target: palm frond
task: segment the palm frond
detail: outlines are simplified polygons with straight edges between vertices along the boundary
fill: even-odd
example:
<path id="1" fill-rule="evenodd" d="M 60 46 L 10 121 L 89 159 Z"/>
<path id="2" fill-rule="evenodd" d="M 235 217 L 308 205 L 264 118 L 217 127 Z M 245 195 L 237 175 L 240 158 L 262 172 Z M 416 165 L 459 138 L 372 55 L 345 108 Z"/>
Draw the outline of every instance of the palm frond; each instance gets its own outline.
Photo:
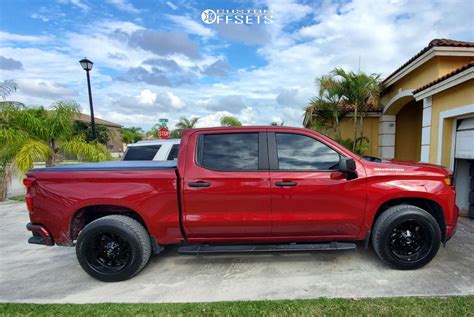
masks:
<path id="1" fill-rule="evenodd" d="M 72 100 L 62 100 L 54 103 L 51 108 L 45 120 L 49 127 L 49 138 L 67 138 L 73 134 L 74 128 L 73 116 L 79 114 L 79 104 Z"/>
<path id="2" fill-rule="evenodd" d="M 70 155 L 76 155 L 79 160 L 84 161 L 95 162 L 111 160 L 112 158 L 106 147 L 101 144 L 97 143 L 90 143 L 86 142 L 82 137 L 76 137 L 66 141 L 61 141 L 59 145 L 59 149 L 63 152 Z"/>
<path id="3" fill-rule="evenodd" d="M 17 85 L 15 81 L 11 80 L 5 80 L 1 82 L 0 83 L 0 97 L 4 99 L 11 94 L 17 90 Z"/>
<path id="4" fill-rule="evenodd" d="M 24 175 L 29 169 L 31 169 L 36 161 L 47 161 L 48 157 L 53 154 L 52 153 L 48 145 L 43 142 L 36 140 L 29 140 L 23 145 L 17 154 L 15 158 L 15 163 L 19 172 Z"/>

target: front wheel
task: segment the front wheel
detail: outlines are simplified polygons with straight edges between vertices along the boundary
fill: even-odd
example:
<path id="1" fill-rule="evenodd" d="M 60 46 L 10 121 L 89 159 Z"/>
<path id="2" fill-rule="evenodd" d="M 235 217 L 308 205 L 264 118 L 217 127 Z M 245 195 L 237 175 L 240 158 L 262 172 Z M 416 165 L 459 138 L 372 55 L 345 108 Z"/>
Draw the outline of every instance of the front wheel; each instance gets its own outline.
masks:
<path id="1" fill-rule="evenodd" d="M 372 243 L 375 251 L 381 260 L 393 268 L 405 270 L 420 268 L 430 262 L 438 252 L 441 240 L 441 232 L 438 224 L 432 215 L 426 211 L 418 207 L 410 205 L 400 205 L 389 208 L 382 213 L 377 220 L 373 228 Z"/>
<path id="2" fill-rule="evenodd" d="M 129 217 L 121 215 L 111 215 L 96 220 L 90 223 L 81 231 L 77 240 L 76 249 L 76 254 L 81 267 L 91 276 L 99 280 L 107 282 L 123 281 L 132 277 L 142 270 L 150 258 L 151 252 L 151 242 L 146 230 L 139 222 Z"/>

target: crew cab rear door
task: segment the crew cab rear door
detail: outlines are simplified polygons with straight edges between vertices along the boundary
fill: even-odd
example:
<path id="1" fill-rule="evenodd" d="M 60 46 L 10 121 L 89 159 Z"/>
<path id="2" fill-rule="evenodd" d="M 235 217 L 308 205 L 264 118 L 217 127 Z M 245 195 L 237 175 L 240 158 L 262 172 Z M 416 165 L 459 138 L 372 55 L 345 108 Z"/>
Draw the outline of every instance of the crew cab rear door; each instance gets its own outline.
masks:
<path id="1" fill-rule="evenodd" d="M 338 164 L 341 154 L 308 132 L 280 132 L 276 130 L 268 133 L 269 160 L 271 181 L 272 219 L 272 236 L 311 236 L 334 238 L 353 238 L 358 234 L 364 218 L 365 201 L 366 192 L 363 180 L 357 179 L 348 180 L 343 173 L 338 172 Z"/>
<path id="2" fill-rule="evenodd" d="M 188 141 L 188 147 L 183 182 L 183 222 L 187 237 L 191 240 L 195 238 L 214 238 L 223 240 L 242 237 L 256 237 L 269 236 L 271 229 L 270 196 L 270 183 L 268 167 L 267 141 L 266 134 L 257 130 L 233 130 L 229 128 L 230 132 L 223 132 L 205 131 L 193 134 Z"/>

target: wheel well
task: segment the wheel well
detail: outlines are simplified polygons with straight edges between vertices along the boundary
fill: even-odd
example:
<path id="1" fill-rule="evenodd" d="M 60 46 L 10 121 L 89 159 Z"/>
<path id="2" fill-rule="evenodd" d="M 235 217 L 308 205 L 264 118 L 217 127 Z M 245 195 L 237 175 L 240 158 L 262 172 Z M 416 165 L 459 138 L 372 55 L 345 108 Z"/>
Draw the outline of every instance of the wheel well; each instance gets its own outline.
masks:
<path id="1" fill-rule="evenodd" d="M 143 225 L 148 232 L 148 230 L 144 221 L 142 217 L 137 213 L 131 209 L 126 207 L 113 205 L 95 205 L 93 206 L 89 206 L 79 209 L 74 215 L 71 221 L 70 228 L 70 235 L 72 241 L 76 240 L 78 236 L 80 231 L 88 224 L 93 221 L 102 217 L 116 214 L 125 215 L 130 217 L 136 220 Z"/>
<path id="2" fill-rule="evenodd" d="M 446 224 L 444 215 L 443 210 L 440 205 L 435 202 L 428 199 L 420 198 L 401 198 L 388 201 L 381 205 L 376 214 L 373 221 L 372 226 L 373 226 L 380 215 L 386 210 L 391 207 L 398 205 L 412 205 L 420 208 L 428 212 L 434 217 L 438 224 L 440 228 L 442 236 L 442 240 L 440 241 L 445 241 L 446 228 Z"/>

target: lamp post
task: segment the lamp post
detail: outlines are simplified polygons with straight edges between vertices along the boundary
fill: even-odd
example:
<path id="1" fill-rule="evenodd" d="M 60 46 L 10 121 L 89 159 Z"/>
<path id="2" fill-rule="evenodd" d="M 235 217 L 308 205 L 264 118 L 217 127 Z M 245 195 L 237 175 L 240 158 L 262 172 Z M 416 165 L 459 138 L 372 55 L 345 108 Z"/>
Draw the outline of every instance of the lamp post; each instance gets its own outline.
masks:
<path id="1" fill-rule="evenodd" d="M 79 62 L 82 67 L 86 72 L 87 78 L 88 90 L 90 109 L 91 118 L 92 138 L 94 140 L 96 140 L 96 130 L 94 113 L 93 106 L 91 90 L 90 78 L 90 74 L 89 73 L 92 68 L 93 64 L 94 63 L 86 58 L 81 59 Z"/>

